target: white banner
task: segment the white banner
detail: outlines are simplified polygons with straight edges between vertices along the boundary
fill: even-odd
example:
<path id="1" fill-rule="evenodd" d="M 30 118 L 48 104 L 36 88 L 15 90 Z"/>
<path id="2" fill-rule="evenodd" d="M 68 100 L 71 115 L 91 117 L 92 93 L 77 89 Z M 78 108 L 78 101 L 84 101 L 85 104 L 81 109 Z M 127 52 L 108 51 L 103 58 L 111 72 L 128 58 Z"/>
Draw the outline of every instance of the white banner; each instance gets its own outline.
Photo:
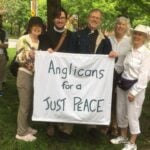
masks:
<path id="1" fill-rule="evenodd" d="M 112 85 L 113 79 L 114 59 L 109 58 L 107 55 L 79 54 L 59 53 L 55 52 L 50 54 L 49 52 L 37 51 L 35 58 L 35 67 L 34 90 L 34 108 L 33 113 L 32 120 L 37 121 L 60 122 L 72 123 L 87 124 L 94 124 L 109 125 L 110 121 L 111 109 Z"/>

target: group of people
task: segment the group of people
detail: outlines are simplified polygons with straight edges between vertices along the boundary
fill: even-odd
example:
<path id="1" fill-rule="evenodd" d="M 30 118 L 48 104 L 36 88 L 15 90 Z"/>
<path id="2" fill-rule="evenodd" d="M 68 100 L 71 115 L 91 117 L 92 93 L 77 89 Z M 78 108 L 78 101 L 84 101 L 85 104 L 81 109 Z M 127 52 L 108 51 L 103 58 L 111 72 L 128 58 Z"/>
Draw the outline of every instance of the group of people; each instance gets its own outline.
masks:
<path id="1" fill-rule="evenodd" d="M 17 60 L 20 65 L 17 77 L 17 86 L 20 103 L 19 104 L 17 123 L 17 130 L 16 139 L 27 141 L 35 141 L 37 130 L 30 127 L 29 122 L 32 113 L 33 93 L 34 63 L 34 54 L 37 49 L 53 52 L 75 53 L 88 54 L 100 54 L 107 55 L 111 59 L 115 59 L 114 78 L 112 99 L 111 122 L 110 126 L 105 126 L 100 129 L 104 133 L 110 132 L 117 137 L 109 141 L 113 144 L 118 144 L 125 143 L 123 150 L 137 150 L 136 139 L 140 131 L 139 117 L 140 117 L 145 96 L 145 91 L 149 80 L 150 68 L 148 64 L 150 61 L 150 51 L 145 45 L 148 39 L 148 27 L 140 24 L 131 30 L 130 25 L 130 20 L 123 16 L 117 18 L 115 23 L 114 34 L 108 37 L 104 35 L 100 28 L 102 21 L 103 14 L 101 10 L 97 9 L 94 9 L 89 12 L 87 19 L 87 26 L 83 29 L 73 33 L 65 28 L 67 20 L 67 13 L 62 7 L 55 10 L 53 17 L 54 26 L 52 28 L 48 27 L 46 33 L 42 19 L 39 17 L 31 17 L 28 24 L 28 28 L 26 34 L 19 38 L 17 45 Z M 59 131 L 60 136 L 64 138 L 69 138 L 73 130 L 73 125 L 64 123 L 48 123 L 47 134 L 52 137 L 55 133 L 56 126 Z M 90 125 L 86 127 L 91 136 L 97 135 L 99 126 Z M 127 138 L 128 128 L 129 126 L 130 139 Z M 120 134 L 118 132 L 120 128 Z"/>

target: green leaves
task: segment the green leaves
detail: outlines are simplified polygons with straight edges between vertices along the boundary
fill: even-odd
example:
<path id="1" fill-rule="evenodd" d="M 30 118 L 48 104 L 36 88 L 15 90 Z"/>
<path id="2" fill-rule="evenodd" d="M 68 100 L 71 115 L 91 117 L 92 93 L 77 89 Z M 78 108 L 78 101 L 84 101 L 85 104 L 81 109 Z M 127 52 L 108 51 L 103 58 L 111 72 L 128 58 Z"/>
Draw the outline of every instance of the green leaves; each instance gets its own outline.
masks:
<path id="1" fill-rule="evenodd" d="M 142 23 L 146 25 L 148 25 L 150 21 L 149 17 L 149 10 L 150 2 L 149 2 L 146 0 L 128 0 L 124 1 L 120 0 L 93 0 L 95 1 L 87 0 L 81 0 L 83 1 L 77 0 L 71 0 L 73 1 L 66 0 L 62 0 L 62 5 L 67 9 L 70 14 L 79 14 L 79 24 L 85 24 L 86 22 L 86 17 L 88 12 L 93 8 L 98 8 L 102 10 L 104 14 L 102 27 L 106 29 L 110 30 L 113 28 L 114 22 L 117 16 L 120 15 L 125 15 L 129 17 L 133 26 L 138 25 L 136 24 Z"/>
<path id="2" fill-rule="evenodd" d="M 146 0 L 123 0 L 125 1 L 119 0 L 93 0 L 95 1 L 87 0 L 61 0 L 61 3 L 63 7 L 67 10 L 69 14 L 77 14 L 79 18 L 79 20 L 78 24 L 83 26 L 86 25 L 87 13 L 88 15 L 89 10 L 93 9 L 94 8 L 98 8 L 102 10 L 104 15 L 103 16 L 102 27 L 103 29 L 112 30 L 113 28 L 114 22 L 117 16 L 120 15 L 125 15 L 129 17 L 133 26 L 137 26 L 135 25 L 140 24 L 150 25 L 150 19 L 149 15 L 150 11 L 149 5 L 150 7 L 150 1 Z M 6 26 L 9 27 L 8 31 L 12 34 L 19 34 L 23 33 L 24 29 L 26 28 L 26 24 L 31 15 L 30 4 L 30 0 L 1 0 L 0 2 L 0 6 L 6 9 L 8 13 L 4 15 L 4 23 L 8 25 Z M 42 17 L 42 18 L 46 23 L 47 19 L 47 0 L 37 0 L 38 4 L 38 16 Z"/>

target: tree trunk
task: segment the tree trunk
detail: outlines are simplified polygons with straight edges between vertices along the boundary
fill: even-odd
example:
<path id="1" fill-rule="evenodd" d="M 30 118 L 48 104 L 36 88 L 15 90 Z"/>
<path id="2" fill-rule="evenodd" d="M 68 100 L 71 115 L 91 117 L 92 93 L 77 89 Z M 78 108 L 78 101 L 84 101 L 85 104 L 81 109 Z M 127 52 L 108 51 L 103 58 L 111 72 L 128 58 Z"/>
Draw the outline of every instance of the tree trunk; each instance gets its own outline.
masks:
<path id="1" fill-rule="evenodd" d="M 53 22 L 52 17 L 53 19 L 53 13 L 56 8 L 61 6 L 61 0 L 47 0 L 47 27 L 49 28 L 53 26 Z"/>
<path id="2" fill-rule="evenodd" d="M 13 33 L 13 24 L 14 23 L 10 22 L 11 26 L 10 31 L 10 35 L 14 34 Z"/>
<path id="3" fill-rule="evenodd" d="M 22 25 L 18 24 L 18 31 L 17 36 L 20 36 L 21 32 L 21 26 Z"/>

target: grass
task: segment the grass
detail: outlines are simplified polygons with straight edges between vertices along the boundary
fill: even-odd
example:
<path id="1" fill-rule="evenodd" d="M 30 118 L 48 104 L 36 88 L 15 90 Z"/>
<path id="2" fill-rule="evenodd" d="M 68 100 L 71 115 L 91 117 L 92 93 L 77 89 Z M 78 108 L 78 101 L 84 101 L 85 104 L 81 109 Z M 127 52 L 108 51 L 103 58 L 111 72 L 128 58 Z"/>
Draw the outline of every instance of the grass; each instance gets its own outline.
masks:
<path id="1" fill-rule="evenodd" d="M 88 137 L 86 129 L 84 125 L 75 125 L 72 137 L 69 141 L 65 143 L 60 141 L 59 141 L 57 136 L 50 138 L 46 135 L 46 123 L 38 122 L 32 122 L 33 127 L 37 128 L 38 130 L 37 139 L 35 142 L 29 143 L 22 142 L 15 139 L 16 129 L 16 122 L 18 107 L 19 99 L 18 101 L 16 86 L 15 84 L 16 78 L 13 77 L 8 70 L 7 86 L 5 90 L 4 91 L 5 95 L 2 97 L 0 97 L 0 150 L 119 150 L 123 147 L 120 145 L 111 145 L 109 142 L 109 137 L 105 136 L 101 136 L 98 143 L 91 143 L 91 142 Z M 150 104 L 150 84 L 148 88 L 147 87 L 147 92 L 142 114 L 141 119 L 141 127 L 142 133 L 139 137 L 137 142 L 139 150 L 150 150 L 150 110 L 149 112 Z M 10 59 L 12 59 L 14 55 L 15 51 L 14 49 L 8 49 L 9 53 Z"/>

